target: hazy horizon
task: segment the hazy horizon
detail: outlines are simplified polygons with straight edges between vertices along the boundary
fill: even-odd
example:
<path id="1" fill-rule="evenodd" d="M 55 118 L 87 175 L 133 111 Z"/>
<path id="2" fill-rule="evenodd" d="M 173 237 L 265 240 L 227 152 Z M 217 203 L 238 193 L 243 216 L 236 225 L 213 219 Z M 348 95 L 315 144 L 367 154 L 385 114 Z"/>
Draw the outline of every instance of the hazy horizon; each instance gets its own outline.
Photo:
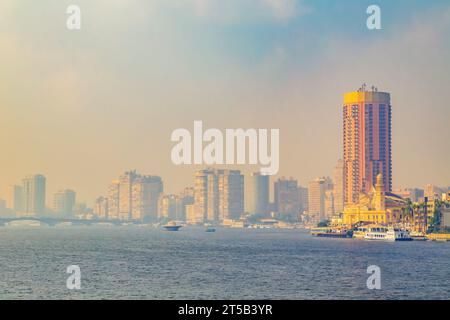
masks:
<path id="1" fill-rule="evenodd" d="M 283 176 L 296 178 L 303 187 L 318 176 L 332 176 L 332 169 L 342 154 L 342 106 L 344 93 L 357 90 L 364 82 L 391 94 L 392 124 L 393 188 L 422 187 L 428 183 L 443 186 L 450 186 L 448 138 L 450 134 L 450 109 L 445 93 L 450 83 L 450 2 L 442 0 L 430 2 L 417 0 L 377 1 L 382 11 L 382 30 L 369 31 L 366 26 L 366 9 L 371 1 L 219 0 L 90 1 L 78 0 L 82 15 L 82 29 L 70 32 L 66 28 L 66 8 L 72 1 L 22 1 L 4 0 L 0 5 L 0 82 L 0 147 L 0 198 L 4 198 L 7 185 L 20 184 L 24 175 L 41 173 L 47 177 L 47 204 L 56 190 L 68 188 L 75 190 L 79 201 L 91 204 L 96 197 L 106 194 L 109 183 L 127 170 L 135 169 L 142 173 L 162 176 L 166 193 L 177 193 L 194 182 L 194 171 L 205 166 L 174 166 L 169 154 L 174 144 L 170 139 L 171 132 L 179 127 L 192 130 L 194 120 L 202 120 L 206 128 L 253 128 L 280 129 L 280 172 L 273 179 Z M 260 170 L 257 166 L 230 166 L 247 173 Z"/>

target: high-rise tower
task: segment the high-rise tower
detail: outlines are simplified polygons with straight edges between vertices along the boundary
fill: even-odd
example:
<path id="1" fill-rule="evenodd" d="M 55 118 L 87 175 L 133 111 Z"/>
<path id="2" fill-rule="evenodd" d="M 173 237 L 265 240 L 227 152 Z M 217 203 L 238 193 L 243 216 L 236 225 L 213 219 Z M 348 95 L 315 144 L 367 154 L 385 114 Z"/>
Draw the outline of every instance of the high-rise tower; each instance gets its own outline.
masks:
<path id="1" fill-rule="evenodd" d="M 76 193 L 72 190 L 66 189 L 64 190 L 60 190 L 54 193 L 53 198 L 53 209 L 56 214 L 60 216 L 66 216 L 70 217 L 73 215 L 76 202 Z"/>
<path id="2" fill-rule="evenodd" d="M 109 219 L 155 221 L 158 219 L 158 201 L 160 196 L 163 191 L 163 184 L 162 179 L 158 176 L 143 176 L 134 171 L 127 172 L 118 179 L 113 181 L 108 190 L 108 217 Z"/>
<path id="3" fill-rule="evenodd" d="M 250 186 L 249 209 L 249 213 L 253 215 L 258 215 L 266 218 L 269 214 L 269 186 L 270 176 L 261 174 L 260 172 L 256 172 L 251 174 L 250 181 Z"/>
<path id="4" fill-rule="evenodd" d="M 197 171 L 195 177 L 195 189 L 194 194 L 195 202 L 194 204 L 195 208 L 196 222 L 217 222 L 226 219 L 239 219 L 244 212 L 244 177 L 239 170 L 207 169 Z"/>
<path id="5" fill-rule="evenodd" d="M 383 179 L 384 191 L 391 191 L 392 185 L 391 135 L 391 113 L 390 94 L 385 92 L 378 92 L 376 88 L 372 87 L 372 91 L 366 91 L 366 86 L 364 85 L 356 92 L 346 93 L 344 97 L 343 116 L 343 146 L 344 168 L 344 200 L 345 204 L 357 203 L 361 192 L 366 193 L 370 192 L 372 187 L 376 185 L 376 178 L 381 172 Z"/>
<path id="6" fill-rule="evenodd" d="M 45 212 L 46 186 L 46 178 L 42 175 L 29 175 L 22 180 L 23 185 L 22 187 L 23 197 L 22 195 L 23 206 L 23 210 L 25 215 L 43 215 Z"/>

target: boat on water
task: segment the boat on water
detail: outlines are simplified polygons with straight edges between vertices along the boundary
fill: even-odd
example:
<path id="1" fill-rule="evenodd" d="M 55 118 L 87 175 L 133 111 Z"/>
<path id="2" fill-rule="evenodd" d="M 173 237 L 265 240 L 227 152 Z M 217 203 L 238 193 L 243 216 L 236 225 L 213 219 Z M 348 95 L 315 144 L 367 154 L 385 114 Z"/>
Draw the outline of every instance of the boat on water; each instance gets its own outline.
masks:
<path id="1" fill-rule="evenodd" d="M 429 239 L 425 236 L 427 235 L 424 233 L 412 231 L 411 233 L 410 231 L 410 234 L 411 238 L 415 241 L 426 241 Z"/>
<path id="2" fill-rule="evenodd" d="M 178 231 L 182 226 L 182 225 L 175 223 L 177 222 L 171 221 L 169 222 L 165 225 L 163 225 L 163 228 L 167 230 L 168 231 Z"/>
<path id="3" fill-rule="evenodd" d="M 369 230 L 367 226 L 358 226 L 353 232 L 353 238 L 358 239 L 364 239 L 364 238 L 366 234 Z"/>
<path id="4" fill-rule="evenodd" d="M 352 232 L 345 229 L 338 229 L 327 227 L 320 227 L 316 228 L 311 228 L 311 233 L 313 236 L 325 238 L 351 238 L 352 236 Z"/>
<path id="5" fill-rule="evenodd" d="M 364 240 L 377 241 L 411 241 L 413 240 L 408 231 L 397 228 L 380 226 L 371 226 L 364 236 Z"/>
<path id="6" fill-rule="evenodd" d="M 216 230 L 216 229 L 212 227 L 208 227 L 205 231 L 206 232 L 215 232 Z"/>

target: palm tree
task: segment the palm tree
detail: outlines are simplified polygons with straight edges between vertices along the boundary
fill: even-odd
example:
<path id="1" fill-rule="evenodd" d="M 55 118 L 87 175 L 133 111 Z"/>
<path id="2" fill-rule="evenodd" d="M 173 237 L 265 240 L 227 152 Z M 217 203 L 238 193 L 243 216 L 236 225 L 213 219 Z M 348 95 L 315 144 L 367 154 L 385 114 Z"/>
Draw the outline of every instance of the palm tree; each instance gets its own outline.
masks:
<path id="1" fill-rule="evenodd" d="M 412 219 L 413 219 L 414 213 L 414 206 L 411 200 L 408 198 L 406 201 L 406 205 L 402 207 L 402 223 L 404 227 L 406 223 L 410 224 Z"/>

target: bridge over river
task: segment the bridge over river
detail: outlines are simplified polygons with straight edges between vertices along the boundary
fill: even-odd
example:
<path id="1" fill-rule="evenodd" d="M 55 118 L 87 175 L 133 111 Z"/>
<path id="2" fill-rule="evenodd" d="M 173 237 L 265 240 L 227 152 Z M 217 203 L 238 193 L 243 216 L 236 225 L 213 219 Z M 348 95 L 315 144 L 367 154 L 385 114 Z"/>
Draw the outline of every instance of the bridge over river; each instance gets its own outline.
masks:
<path id="1" fill-rule="evenodd" d="M 26 222 L 35 223 L 39 223 L 50 226 L 53 226 L 61 224 L 81 225 L 85 225 L 87 226 L 91 225 L 104 224 L 121 225 L 125 223 L 138 224 L 142 221 L 128 221 L 118 220 L 96 219 L 84 219 L 64 218 L 42 217 L 14 217 L 8 218 L 4 217 L 0 217 L 0 226 L 4 226 L 13 223 L 28 223 Z"/>

